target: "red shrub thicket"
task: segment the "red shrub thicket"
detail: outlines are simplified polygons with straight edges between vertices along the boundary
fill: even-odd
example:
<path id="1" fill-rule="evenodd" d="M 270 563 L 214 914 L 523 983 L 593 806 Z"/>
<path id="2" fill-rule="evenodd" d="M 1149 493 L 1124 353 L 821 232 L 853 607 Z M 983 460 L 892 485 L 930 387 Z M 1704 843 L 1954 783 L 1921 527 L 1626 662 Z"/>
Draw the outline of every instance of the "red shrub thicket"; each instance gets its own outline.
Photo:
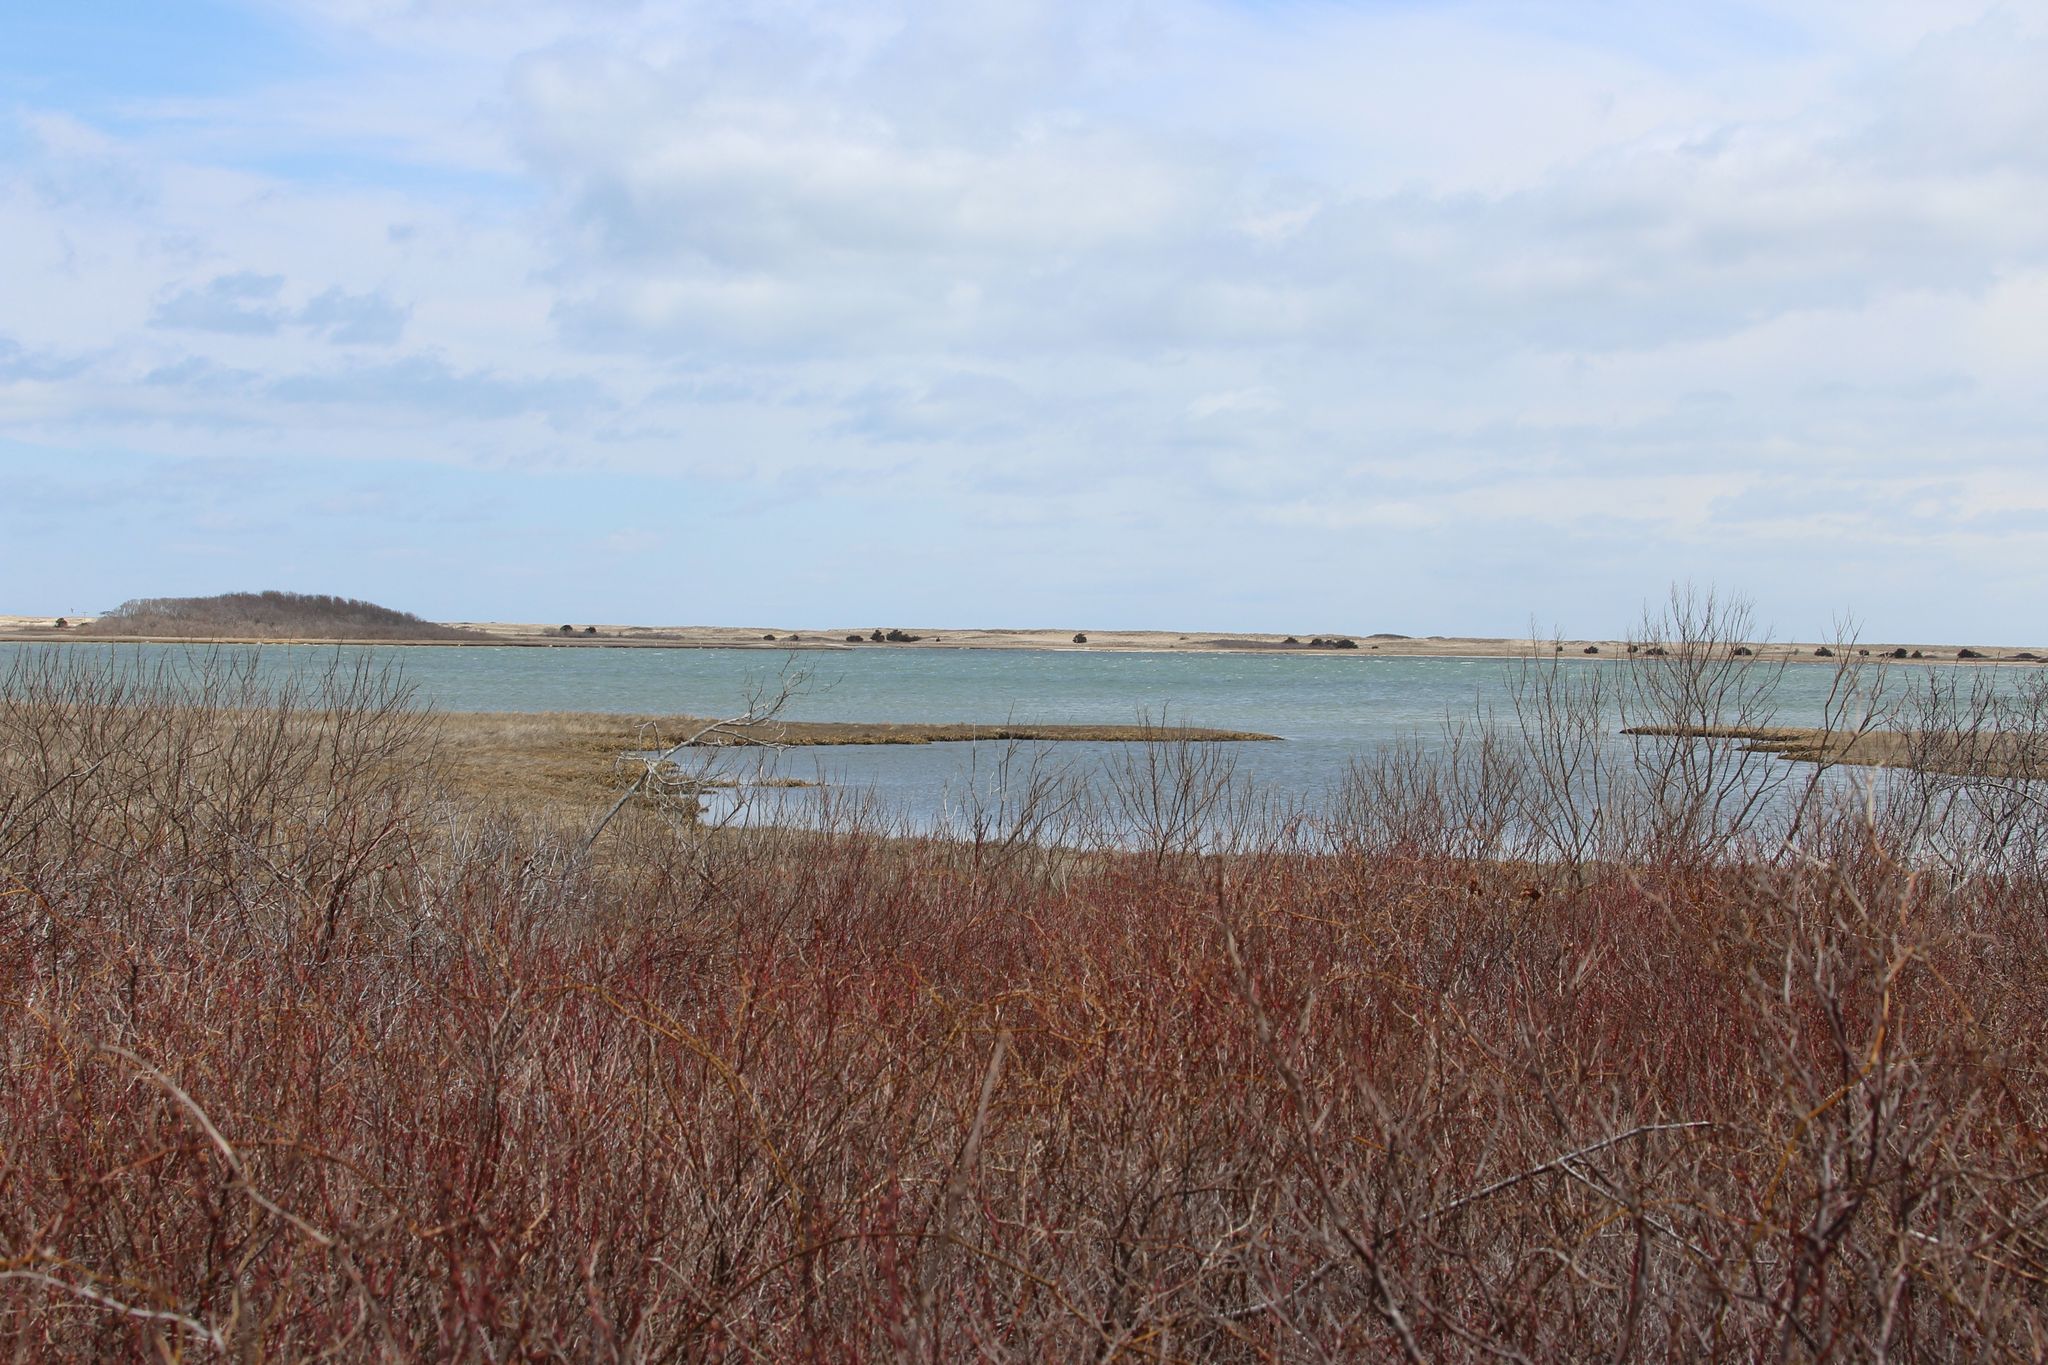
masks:
<path id="1" fill-rule="evenodd" d="M 1902 864 L 1866 816 L 1815 817 L 1795 857 L 1743 852 L 1578 864 L 1461 855 L 1424 817 L 1379 809 L 1372 827 L 1209 855 L 892 838 L 856 828 L 712 833 L 641 818 L 585 856 L 574 839 L 495 820 L 436 794 L 431 749 L 410 707 L 362 678 L 266 702 L 50 673 L 0 704 L 0 1345 L 18 1358 L 1115 1359 L 2037 1358 L 2048 1346 L 2048 1156 L 2043 1150 L 2048 898 L 2028 871 L 1934 875 Z"/>

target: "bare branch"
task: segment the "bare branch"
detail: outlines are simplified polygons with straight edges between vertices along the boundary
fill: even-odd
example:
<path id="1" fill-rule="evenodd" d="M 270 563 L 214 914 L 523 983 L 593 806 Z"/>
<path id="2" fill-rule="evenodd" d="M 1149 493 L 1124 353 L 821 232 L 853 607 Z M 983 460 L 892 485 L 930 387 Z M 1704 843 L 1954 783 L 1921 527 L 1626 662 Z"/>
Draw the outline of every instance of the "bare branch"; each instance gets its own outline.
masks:
<path id="1" fill-rule="evenodd" d="M 173 1324 L 214 1349 L 224 1353 L 226 1349 L 224 1340 L 218 1331 L 186 1315 L 166 1310 L 150 1309 L 127 1303 L 93 1287 L 65 1280 L 42 1272 L 22 1270 L 0 1270 L 0 1280 L 17 1280 L 36 1283 L 108 1309 L 124 1316 L 144 1321 L 158 1321 Z"/>
<path id="2" fill-rule="evenodd" d="M 749 698 L 749 706 L 738 714 L 710 722 L 655 755 L 642 759 L 642 769 L 608 808 L 578 846 L 580 855 L 587 856 L 610 823 L 631 801 L 649 789 L 657 781 L 660 773 L 684 750 L 700 746 L 715 735 L 728 736 L 740 744 L 765 745 L 771 743 L 746 732 L 775 718 L 807 687 L 811 676 L 807 670 L 785 674 L 774 696 L 764 699 L 758 694 Z"/>
<path id="3" fill-rule="evenodd" d="M 1641 1125 L 1562 1155 L 1460 1197 L 1422 1215 L 1416 1222 L 1427 1223 L 1549 1172 L 1562 1172 L 1574 1161 L 1646 1134 L 1666 1131 L 1689 1130 L 1716 1126 L 1710 1119 L 1682 1122 Z"/>

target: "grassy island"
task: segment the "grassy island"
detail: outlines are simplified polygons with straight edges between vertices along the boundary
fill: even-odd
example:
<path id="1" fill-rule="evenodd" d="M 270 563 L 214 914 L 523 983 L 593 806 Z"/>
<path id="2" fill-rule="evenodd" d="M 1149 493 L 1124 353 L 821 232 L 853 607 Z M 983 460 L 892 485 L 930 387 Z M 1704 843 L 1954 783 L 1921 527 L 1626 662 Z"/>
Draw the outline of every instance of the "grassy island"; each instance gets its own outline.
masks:
<path id="1" fill-rule="evenodd" d="M 277 591 L 227 593 L 208 597 L 137 598 L 72 629 L 75 638 L 446 643 L 478 642 L 483 638 L 476 632 L 426 621 L 412 614 L 346 597 Z"/>

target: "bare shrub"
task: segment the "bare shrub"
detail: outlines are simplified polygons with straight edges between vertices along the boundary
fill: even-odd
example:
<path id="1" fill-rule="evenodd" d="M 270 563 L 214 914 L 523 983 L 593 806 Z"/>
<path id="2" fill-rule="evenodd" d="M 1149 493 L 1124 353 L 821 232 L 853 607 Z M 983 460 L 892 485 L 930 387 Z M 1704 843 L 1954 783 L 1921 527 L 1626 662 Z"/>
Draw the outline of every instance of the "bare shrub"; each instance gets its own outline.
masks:
<path id="1" fill-rule="evenodd" d="M 1437 743 L 1414 738 L 1392 745 L 1350 765 L 1328 814 L 1338 847 L 1356 855 L 1466 861 L 1513 859 L 1527 854 L 1516 828 L 1528 774 L 1524 753 L 1502 734 L 1489 716 L 1474 720 L 1450 719 Z"/>
<path id="2" fill-rule="evenodd" d="M 1115 745 L 1104 760 L 1097 802 L 1097 830 L 1115 847 L 1142 850 L 1159 867 L 1170 857 L 1221 851 L 1258 840 L 1261 797 L 1240 774 L 1230 746 L 1146 734 L 1169 725 L 1163 714 L 1156 728 L 1149 715 L 1140 714 L 1136 741 Z"/>
<path id="3" fill-rule="evenodd" d="M 2031 1359 L 2048 1335 L 2044 903 L 2037 861 L 1902 850 L 1898 828 L 2002 829 L 2001 850 L 2039 847 L 2039 803 L 1911 786 L 1819 789 L 1793 842 L 1768 859 L 1687 815 L 1726 769 L 1670 762 L 1668 788 L 1628 777 L 1629 743 L 1592 747 L 1582 663 L 1536 665 L 1527 714 L 1565 724 L 1561 738 L 1484 727 L 1362 767 L 1321 855 L 1256 806 L 1219 748 L 1144 746 L 1087 822 L 1025 750 L 946 841 L 888 826 L 856 795 L 821 789 L 804 828 L 688 827 L 628 805 L 599 845 L 432 797 L 433 752 L 392 680 L 358 672 L 267 690 L 230 660 L 205 679 L 82 670 L 32 655 L 0 694 L 0 1190 L 0 1343 L 18 1358 L 1233 1359 Z M 2039 696 L 1992 691 L 1976 712 L 1934 695 L 1928 722 L 2038 734 Z M 1591 763 L 1618 808 L 1591 825 L 1533 823 L 1553 793 L 1582 790 Z"/>
<path id="4" fill-rule="evenodd" d="M 99 666 L 59 650 L 16 655 L 0 685 L 0 857 L 8 866 L 82 870 L 141 890 L 170 875 L 183 888 L 187 916 L 222 916 L 237 941 L 259 932 L 303 949 L 310 935 L 331 943 L 345 915 L 376 905 L 385 867 L 415 838 L 428 795 L 425 715 L 394 676 L 362 660 L 265 682 L 254 653 L 205 652 L 179 660 Z"/>

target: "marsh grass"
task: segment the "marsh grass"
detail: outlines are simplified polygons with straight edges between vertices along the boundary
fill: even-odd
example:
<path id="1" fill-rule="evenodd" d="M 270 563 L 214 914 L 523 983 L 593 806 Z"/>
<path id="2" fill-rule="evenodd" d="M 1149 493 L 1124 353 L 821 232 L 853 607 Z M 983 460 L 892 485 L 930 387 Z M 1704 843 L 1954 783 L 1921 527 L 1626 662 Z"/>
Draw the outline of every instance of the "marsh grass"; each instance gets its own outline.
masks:
<path id="1" fill-rule="evenodd" d="M 1848 735 L 1822 727 L 1768 726 L 1691 726 L 1639 726 L 1628 733 L 1647 736 L 1744 741 L 1749 749 L 1807 763 L 1920 770 L 1960 777 L 1998 776 L 2033 781 L 2048 780 L 2048 754 L 2040 753 L 2029 737 L 2019 738 L 1981 733 L 1960 744 L 1952 735 L 1883 730 Z"/>
<path id="2" fill-rule="evenodd" d="M 707 718 L 571 712 L 523 713 L 438 713 L 431 720 L 443 778 L 456 789 L 496 809 L 544 818 L 585 817 L 592 806 L 614 799 L 631 755 L 657 753 L 680 738 L 701 734 L 700 749 L 797 749 L 830 745 L 881 745 L 974 744 L 1005 752 L 1021 745 L 1075 742 L 1210 745 L 1273 740 L 1272 736 L 1232 730 L 1137 723 L 1130 725 L 1070 725 L 804 722 L 775 718 L 759 723 L 718 727 Z M 685 786 L 704 786 L 722 780 L 693 768 L 676 774 Z M 793 785 L 795 780 L 769 775 L 749 780 L 756 786 Z"/>
<path id="3" fill-rule="evenodd" d="M 1540 804 L 1587 788 L 1570 738 L 1475 728 L 1446 754 L 1411 751 L 1363 768 L 1331 812 L 1256 818 L 1220 853 L 1183 832 L 1255 815 L 1211 752 L 1165 746 L 1126 765 L 1111 831 L 1043 769 L 961 816 L 969 838 L 902 838 L 860 802 L 826 791 L 812 828 L 704 831 L 641 811 L 583 853 L 580 821 L 498 809 L 446 776 L 459 751 L 389 676 L 347 671 L 265 692 L 230 660 L 193 681 L 34 663 L 0 692 L 0 1340 L 18 1358 L 680 1359 L 2034 1359 L 2048 1340 L 2046 896 L 2037 859 L 1934 835 L 2000 811 L 2011 842 L 2039 807 L 1950 776 L 1861 793 L 1823 784 L 1769 824 L 1719 768 L 1642 752 L 1649 775 L 1600 769 L 1607 809 L 1574 826 Z M 1536 727 L 1576 714 L 1532 703 Z"/>

